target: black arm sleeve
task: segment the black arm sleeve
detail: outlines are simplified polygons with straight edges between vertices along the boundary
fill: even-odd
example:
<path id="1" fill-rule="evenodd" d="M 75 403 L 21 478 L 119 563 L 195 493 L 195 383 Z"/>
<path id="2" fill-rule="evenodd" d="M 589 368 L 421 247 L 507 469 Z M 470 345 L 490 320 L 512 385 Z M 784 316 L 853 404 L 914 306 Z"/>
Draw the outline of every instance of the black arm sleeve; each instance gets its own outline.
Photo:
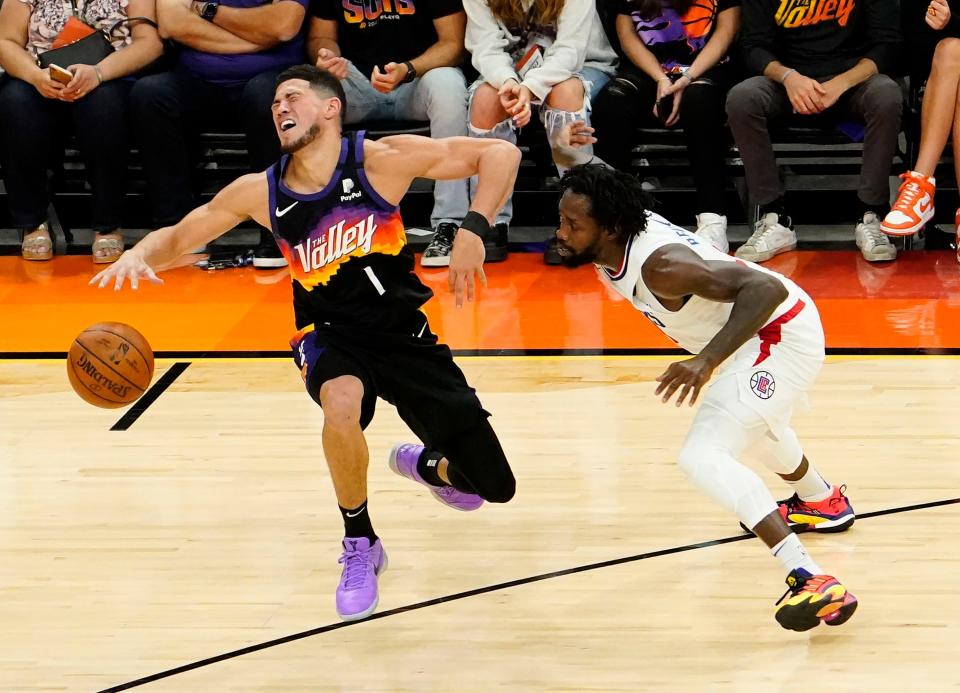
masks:
<path id="1" fill-rule="evenodd" d="M 865 5 L 867 31 L 870 38 L 870 45 L 864 57 L 872 60 L 876 65 L 880 73 L 889 72 L 895 65 L 901 38 L 900 29 L 900 8 L 897 0 L 874 0 Z"/>
<path id="2" fill-rule="evenodd" d="M 769 63 L 778 58 L 773 52 L 776 25 L 775 21 L 776 3 L 769 0 L 743 0 L 742 13 L 741 40 L 745 64 L 752 73 L 761 74 Z"/>

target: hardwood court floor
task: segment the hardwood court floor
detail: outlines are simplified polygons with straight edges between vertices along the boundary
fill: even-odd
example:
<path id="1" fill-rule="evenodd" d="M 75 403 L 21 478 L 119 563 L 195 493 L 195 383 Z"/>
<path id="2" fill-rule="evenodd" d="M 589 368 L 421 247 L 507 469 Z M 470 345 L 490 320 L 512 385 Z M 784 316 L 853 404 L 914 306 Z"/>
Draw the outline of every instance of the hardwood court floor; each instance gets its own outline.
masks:
<path id="1" fill-rule="evenodd" d="M 899 353 L 960 349 L 960 273 L 950 254 L 914 253 L 888 268 L 868 268 L 853 253 L 794 253 L 777 260 L 817 298 L 833 349 L 892 350 L 900 355 L 831 356 L 811 396 L 813 407 L 794 421 L 807 453 L 829 479 L 845 484 L 861 519 L 848 533 L 805 538 L 817 561 L 848 583 L 862 603 L 853 620 L 841 628 L 788 634 L 771 617 L 784 578 L 777 562 L 687 482 L 673 462 L 692 411 L 663 406 L 650 394 L 670 355 L 462 357 L 459 361 L 489 410 L 520 482 L 514 502 L 468 514 L 451 511 L 387 469 L 384 456 L 394 442 L 411 438 L 391 407 L 381 403 L 370 432 L 370 512 L 391 560 L 381 582 L 380 617 L 341 627 L 333 608 L 341 525 L 319 443 L 320 417 L 289 358 L 196 358 L 200 352 L 283 351 L 290 328 L 289 289 L 281 274 L 183 269 L 167 275 L 167 286 L 116 295 L 85 289 L 89 258 L 62 258 L 42 267 L 0 257 L 0 353 L 0 465 L 0 691 L 113 690 L 162 672 L 291 636 L 305 635 L 138 685 L 142 691 L 633 691 L 956 690 L 960 685 L 960 613 L 955 576 L 960 570 L 960 436 L 956 424 L 960 358 Z M 439 294 L 429 310 L 438 332 L 462 350 L 656 349 L 670 346 L 624 303 L 608 302 L 588 270 L 569 273 L 521 256 L 489 270 L 491 284 L 478 305 L 456 312 L 442 285 L 444 272 L 426 273 Z M 162 351 L 186 353 L 158 361 L 158 380 L 176 361 L 190 365 L 126 431 L 110 431 L 124 412 L 94 409 L 70 392 L 61 357 L 73 335 L 92 321 L 132 322 Z M 754 464 L 778 495 L 788 488 Z"/>

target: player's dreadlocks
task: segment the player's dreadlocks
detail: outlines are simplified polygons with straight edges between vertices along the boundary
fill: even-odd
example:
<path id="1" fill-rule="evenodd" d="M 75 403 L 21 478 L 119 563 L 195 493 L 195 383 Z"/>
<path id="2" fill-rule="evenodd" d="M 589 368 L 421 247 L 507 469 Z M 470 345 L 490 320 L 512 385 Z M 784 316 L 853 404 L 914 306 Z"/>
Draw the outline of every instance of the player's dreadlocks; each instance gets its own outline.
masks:
<path id="1" fill-rule="evenodd" d="M 586 196 L 591 202 L 590 214 L 600 227 L 614 232 L 620 242 L 625 243 L 630 236 L 638 234 L 646 229 L 646 211 L 651 201 L 648 195 L 643 191 L 641 183 L 635 176 L 603 165 L 585 164 L 573 167 L 565 173 L 560 182 L 561 193 L 566 190 Z"/>

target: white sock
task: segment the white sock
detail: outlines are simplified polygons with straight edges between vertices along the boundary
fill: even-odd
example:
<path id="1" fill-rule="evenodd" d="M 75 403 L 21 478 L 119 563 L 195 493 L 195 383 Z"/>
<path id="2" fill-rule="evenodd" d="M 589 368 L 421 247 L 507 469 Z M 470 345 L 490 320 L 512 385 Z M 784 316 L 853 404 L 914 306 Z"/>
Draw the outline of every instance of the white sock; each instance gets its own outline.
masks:
<path id="1" fill-rule="evenodd" d="M 771 549 L 772 555 L 779 560 L 785 568 L 789 571 L 799 568 L 805 569 L 812 575 L 822 574 L 822 570 L 808 554 L 800 540 L 795 534 L 791 533 Z"/>
<path id="2" fill-rule="evenodd" d="M 813 466 L 809 464 L 807 473 L 798 480 L 787 482 L 795 491 L 802 500 L 812 502 L 816 502 L 825 500 L 831 496 L 833 491 L 832 486 L 826 482 Z"/>

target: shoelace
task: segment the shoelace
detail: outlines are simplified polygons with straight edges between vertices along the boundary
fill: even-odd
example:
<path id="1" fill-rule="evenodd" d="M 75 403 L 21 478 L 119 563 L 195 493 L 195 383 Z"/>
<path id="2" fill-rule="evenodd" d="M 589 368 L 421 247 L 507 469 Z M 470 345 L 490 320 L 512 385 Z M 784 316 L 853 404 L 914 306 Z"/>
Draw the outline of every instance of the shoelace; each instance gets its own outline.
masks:
<path id="1" fill-rule="evenodd" d="M 807 511 L 820 514 L 812 505 L 801 499 L 796 493 L 784 501 L 787 508 L 788 512 Z M 839 494 L 833 495 L 826 500 L 831 508 L 838 505 L 846 500 L 845 495 L 846 485 L 842 485 L 839 489 Z"/>
<path id="2" fill-rule="evenodd" d="M 450 229 L 445 225 L 438 228 L 431 243 L 435 247 L 445 254 L 448 254 L 452 248 L 453 236 L 456 230 L 455 228 Z"/>
<path id="3" fill-rule="evenodd" d="M 861 220 L 861 225 L 866 236 L 872 243 L 874 245 L 885 245 L 889 243 L 887 236 L 881 230 L 878 225 L 863 223 Z"/>
<path id="4" fill-rule="evenodd" d="M 921 193 L 922 189 L 919 183 L 912 179 L 906 178 L 900 188 L 897 200 L 894 206 L 895 210 L 911 210 L 917 198 Z"/>
<path id="5" fill-rule="evenodd" d="M 795 493 L 794 495 L 787 499 L 786 498 L 785 504 L 789 513 L 804 510 L 814 510 L 806 502 L 799 498 L 798 494 Z"/>
<path id="6" fill-rule="evenodd" d="M 761 219 L 758 223 L 758 227 L 747 242 L 748 245 L 755 245 L 767 235 L 775 229 L 777 222 L 772 223 L 768 225 L 765 219 Z"/>
<path id="7" fill-rule="evenodd" d="M 454 500 L 459 493 L 459 491 L 452 486 L 443 486 L 441 487 L 437 487 L 433 489 L 436 494 L 440 496 L 446 500 Z"/>
<path id="8" fill-rule="evenodd" d="M 338 562 L 345 565 L 345 573 L 343 579 L 343 585 L 345 590 L 353 590 L 362 588 L 366 583 L 370 575 L 372 563 L 372 550 L 369 549 L 365 551 L 361 550 L 353 551 L 345 550 L 341 556 Z"/>
<path id="9" fill-rule="evenodd" d="M 788 587 L 787 591 L 774 603 L 778 605 L 786 599 L 790 595 L 796 595 L 803 591 L 816 592 L 822 584 L 823 584 L 829 579 L 834 579 L 827 576 L 813 576 L 794 587 Z"/>

